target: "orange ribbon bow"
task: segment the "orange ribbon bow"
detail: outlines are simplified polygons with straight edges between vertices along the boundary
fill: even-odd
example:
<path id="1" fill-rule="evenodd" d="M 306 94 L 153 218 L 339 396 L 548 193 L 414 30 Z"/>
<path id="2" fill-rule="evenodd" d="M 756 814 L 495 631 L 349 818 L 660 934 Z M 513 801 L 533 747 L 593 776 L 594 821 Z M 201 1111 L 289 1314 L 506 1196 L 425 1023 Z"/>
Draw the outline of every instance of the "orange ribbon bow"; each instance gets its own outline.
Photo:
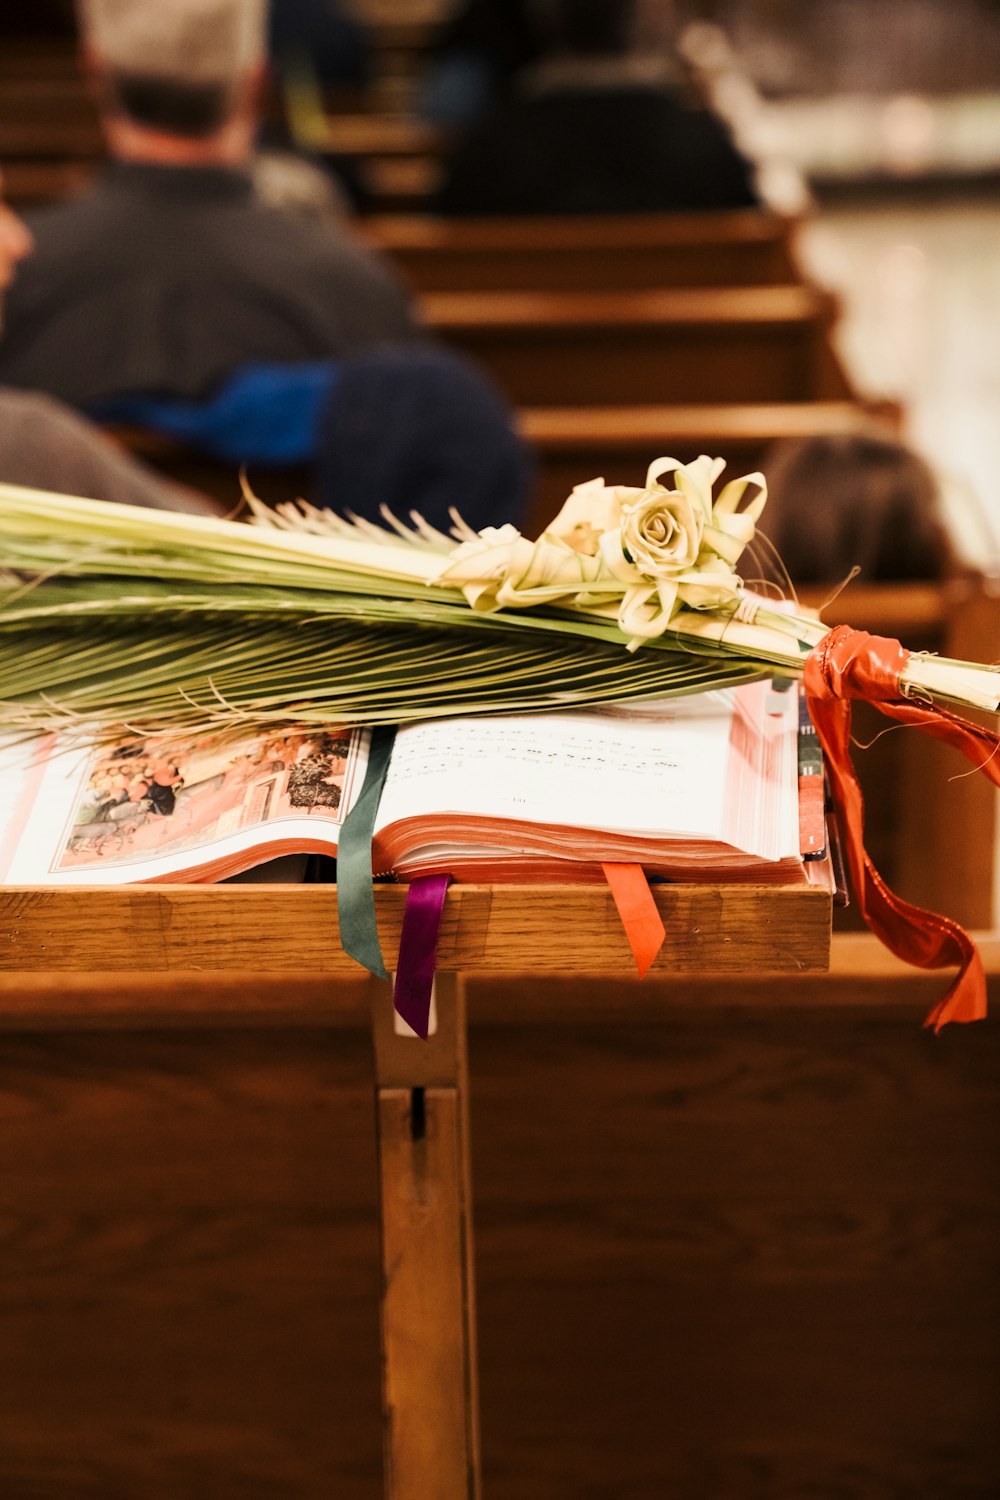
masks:
<path id="1" fill-rule="evenodd" d="M 969 1022 L 986 1016 L 986 981 L 979 954 L 969 935 L 959 923 L 904 901 L 889 889 L 871 862 L 863 842 L 863 800 L 850 754 L 851 698 L 872 702 L 884 715 L 917 727 L 961 751 L 996 784 L 1000 785 L 1000 737 L 946 709 L 912 702 L 901 694 L 900 675 L 910 655 L 897 641 L 839 625 L 820 642 L 806 661 L 804 680 L 810 713 L 823 749 L 856 899 L 868 926 L 899 958 L 929 970 L 958 964 L 960 972 L 948 992 L 929 1013 L 924 1024 L 938 1030 L 950 1021 Z"/>

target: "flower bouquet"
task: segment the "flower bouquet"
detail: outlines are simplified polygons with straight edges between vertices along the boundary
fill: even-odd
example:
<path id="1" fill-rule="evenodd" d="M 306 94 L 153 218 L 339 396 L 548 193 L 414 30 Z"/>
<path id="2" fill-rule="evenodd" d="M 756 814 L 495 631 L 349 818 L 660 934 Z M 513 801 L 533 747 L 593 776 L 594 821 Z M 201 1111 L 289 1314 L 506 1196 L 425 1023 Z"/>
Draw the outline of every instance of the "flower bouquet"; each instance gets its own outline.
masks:
<path id="1" fill-rule="evenodd" d="M 996 711 L 1000 702 L 1000 671 L 989 666 L 945 660 L 843 627 L 836 629 L 750 588 L 737 570 L 766 502 L 766 482 L 759 472 L 730 481 L 714 494 L 724 463 L 703 456 L 688 465 L 664 457 L 651 464 L 644 487 L 607 486 L 599 479 L 577 487 L 539 540 L 527 540 L 511 525 L 474 533 L 454 514 L 454 536 L 386 513 L 384 526 L 345 520 L 297 501 L 269 511 L 247 492 L 250 524 L 129 508 L 0 485 L 0 730 L 35 734 L 54 729 L 94 737 L 312 724 L 385 724 L 440 715 L 524 711 L 700 691 L 771 675 L 803 677 L 841 820 L 858 903 L 871 924 L 897 953 L 927 967 L 960 964 L 960 977 L 931 1019 L 971 1019 L 983 1013 L 985 985 L 972 943 L 958 925 L 911 907 L 888 892 L 863 852 L 860 798 L 849 755 L 851 697 L 869 698 L 890 716 L 950 741 L 997 782 L 996 736 L 962 720 L 944 704 Z"/>

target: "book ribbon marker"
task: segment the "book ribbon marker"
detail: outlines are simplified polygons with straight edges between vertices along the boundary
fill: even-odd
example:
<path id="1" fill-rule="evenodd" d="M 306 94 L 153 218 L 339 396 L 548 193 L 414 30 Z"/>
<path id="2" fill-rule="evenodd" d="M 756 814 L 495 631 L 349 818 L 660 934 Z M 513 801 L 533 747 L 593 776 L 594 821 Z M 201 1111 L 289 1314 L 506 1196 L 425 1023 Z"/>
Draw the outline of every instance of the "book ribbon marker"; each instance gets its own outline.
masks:
<path id="1" fill-rule="evenodd" d="M 341 946 L 345 952 L 378 978 L 388 979 L 379 941 L 374 901 L 372 855 L 372 838 L 375 821 L 395 737 L 395 727 L 378 726 L 372 729 L 365 778 L 357 799 L 348 813 L 341 830 L 337 851 L 338 919 Z"/>
<path id="2" fill-rule="evenodd" d="M 635 960 L 640 978 L 644 977 L 665 941 L 665 928 L 643 868 L 639 864 L 603 863 L 602 870 L 613 897 Z"/>
<path id="3" fill-rule="evenodd" d="M 850 754 L 851 698 L 867 700 L 887 716 L 916 727 L 959 750 L 994 782 L 1000 786 L 1000 736 L 968 721 L 948 709 L 912 702 L 901 693 L 900 676 L 910 654 L 895 640 L 840 626 L 829 633 L 811 653 L 805 665 L 804 680 L 811 716 L 823 748 L 856 899 L 868 926 L 897 956 L 917 966 L 930 969 L 959 965 L 959 974 L 945 996 L 931 1011 L 924 1022 L 938 1032 L 945 1023 L 980 1020 L 986 1016 L 986 982 L 981 960 L 971 937 L 957 922 L 904 901 L 886 886 L 863 846 L 863 799 Z"/>
<path id="4" fill-rule="evenodd" d="M 418 876 L 411 881 L 407 893 L 393 995 L 394 1008 L 417 1035 L 426 1040 L 428 1036 L 431 1000 L 440 927 L 450 877 L 446 875 Z"/>

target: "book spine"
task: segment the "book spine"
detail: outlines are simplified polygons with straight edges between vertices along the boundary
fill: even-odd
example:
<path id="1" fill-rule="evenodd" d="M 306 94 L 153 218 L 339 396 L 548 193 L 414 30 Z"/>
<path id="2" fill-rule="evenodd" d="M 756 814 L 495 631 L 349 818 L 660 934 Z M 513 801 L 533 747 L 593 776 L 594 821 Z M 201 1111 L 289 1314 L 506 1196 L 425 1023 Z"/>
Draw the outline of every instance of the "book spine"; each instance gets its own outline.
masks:
<path id="1" fill-rule="evenodd" d="M 800 853 L 805 860 L 822 859 L 826 854 L 826 831 L 823 757 L 817 734 L 811 720 L 805 695 L 800 692 L 798 704 L 798 782 Z"/>

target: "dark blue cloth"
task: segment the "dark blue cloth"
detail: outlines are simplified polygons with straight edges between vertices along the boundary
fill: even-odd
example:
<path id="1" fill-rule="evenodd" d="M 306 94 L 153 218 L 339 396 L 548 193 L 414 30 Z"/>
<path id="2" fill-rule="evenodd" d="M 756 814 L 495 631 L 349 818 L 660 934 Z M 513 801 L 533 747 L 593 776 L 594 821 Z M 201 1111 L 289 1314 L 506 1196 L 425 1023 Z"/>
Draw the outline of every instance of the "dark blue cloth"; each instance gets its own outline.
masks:
<path id="1" fill-rule="evenodd" d="M 522 522 L 531 497 L 534 468 L 507 402 L 477 366 L 448 350 L 425 346 L 375 351 L 346 360 L 319 420 L 314 500 L 318 505 L 378 521 L 383 503 L 404 521 L 413 509 L 442 531 L 450 527 L 449 509 L 454 507 L 472 528 Z"/>
<path id="2" fill-rule="evenodd" d="M 256 364 L 240 369 L 208 399 L 200 402 L 145 396 L 124 397 L 103 403 L 91 412 L 97 421 L 145 427 L 184 441 L 224 461 L 234 463 L 289 464 L 307 462 L 314 458 L 320 413 L 328 402 L 340 367 L 338 362 L 318 361 L 291 365 Z"/>
<path id="3" fill-rule="evenodd" d="M 197 402 L 148 397 L 123 398 L 104 403 L 92 413 L 99 421 L 145 427 L 181 440 L 230 464 L 313 464 L 315 504 L 380 522 L 383 503 L 404 521 L 414 509 L 432 525 L 447 531 L 453 506 L 473 529 L 522 521 L 531 496 L 535 469 L 508 404 L 483 372 L 471 362 L 443 348 L 406 346 L 381 350 L 340 360 L 288 365 L 251 365 L 235 373 L 208 400 Z"/>

